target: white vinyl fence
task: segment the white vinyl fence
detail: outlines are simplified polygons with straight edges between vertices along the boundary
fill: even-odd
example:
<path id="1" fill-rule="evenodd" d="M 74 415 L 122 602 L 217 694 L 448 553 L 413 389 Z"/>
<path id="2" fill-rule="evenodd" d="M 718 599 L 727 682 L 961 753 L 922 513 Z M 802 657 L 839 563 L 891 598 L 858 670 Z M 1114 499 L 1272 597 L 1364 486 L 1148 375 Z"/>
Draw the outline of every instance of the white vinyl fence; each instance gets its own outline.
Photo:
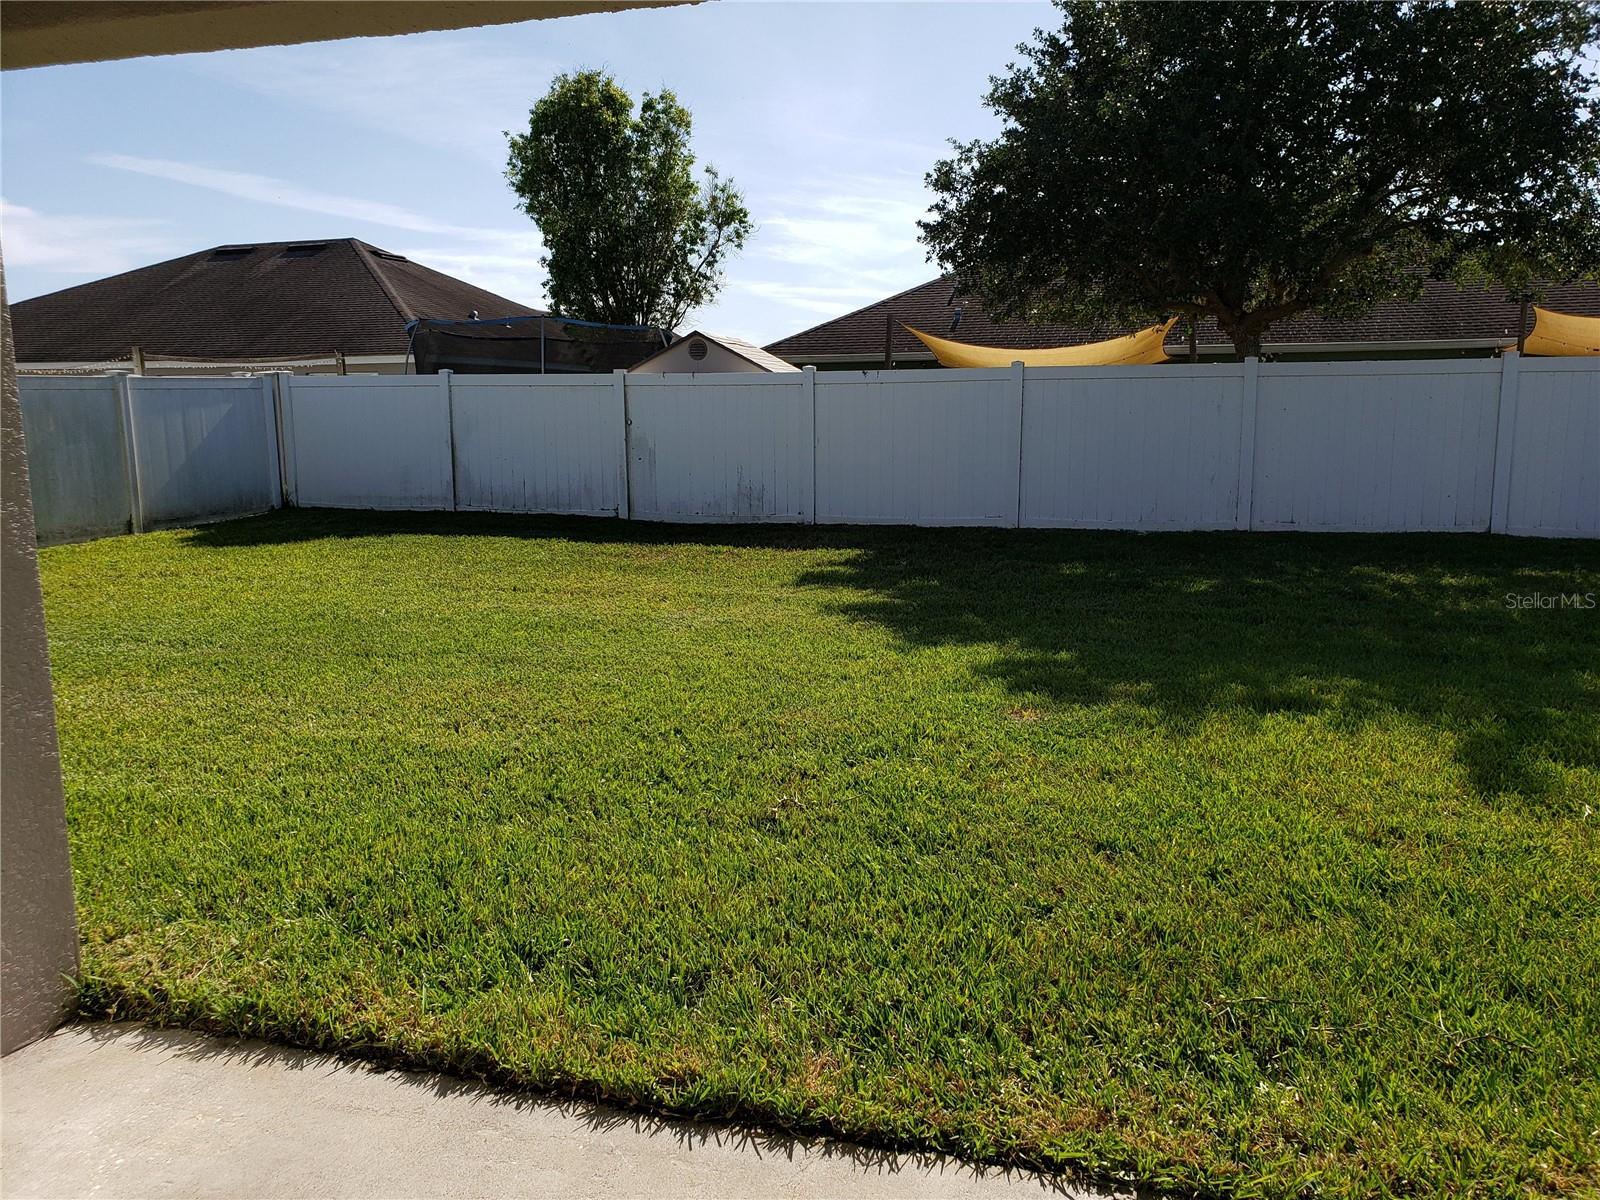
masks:
<path id="1" fill-rule="evenodd" d="M 815 519 L 815 437 L 810 372 L 797 382 L 793 374 L 619 375 L 627 413 L 628 516 L 638 519 L 687 522 L 714 521 L 774 521 L 809 522 Z"/>
<path id="2" fill-rule="evenodd" d="M 818 522 L 883 524 L 1016 526 L 1021 432 L 1021 372 L 1015 368 L 1007 370 L 855 372 L 816 376 Z"/>
<path id="3" fill-rule="evenodd" d="M 1022 424 L 1021 506 L 1017 523 L 1029 527 L 1123 528 L 1146 530 L 1219 529 L 1239 527 L 1247 504 L 1249 446 L 1248 399 L 1258 365 L 1251 364 L 1185 365 L 1177 377 L 1156 366 L 1040 370 L 1027 375 Z"/>
<path id="4" fill-rule="evenodd" d="M 273 376 L 237 379 L 23 378 L 24 413 L 41 539 L 62 540 L 260 511 L 277 505 L 557 513 L 667 521 L 873 523 L 1155 530 L 1488 531 L 1522 535 L 1600 537 L 1600 360 L 1504 359 L 1306 363 L 1180 364 L 1146 367 L 755 374 L 560 376 Z"/>
<path id="5" fill-rule="evenodd" d="M 37 535 L 41 541 L 52 542 L 126 533 L 133 529 L 131 484 L 122 390 L 111 377 L 22 377 L 20 381 L 21 409 Z"/>
<path id="6" fill-rule="evenodd" d="M 1263 364 L 1257 394 L 1252 529 L 1480 531 L 1489 528 L 1502 368 L 1492 360 L 1384 363 L 1384 371 L 1354 374 L 1342 363 Z"/>
<path id="7" fill-rule="evenodd" d="M 270 377 L 210 379 L 197 389 L 187 381 L 167 378 L 126 376 L 129 456 L 135 472 L 134 496 L 139 527 L 211 520 L 272 509 L 282 504 L 273 381 Z"/>
<path id="8" fill-rule="evenodd" d="M 273 377 L 184 379 L 111 375 L 83 377 L 22 377 L 20 391 L 37 531 L 41 541 L 72 540 L 261 512 L 281 506 L 280 458 Z"/>
<path id="9" fill-rule="evenodd" d="M 1497 459 L 1493 494 L 1494 528 L 1515 535 L 1600 537 L 1600 372 L 1591 359 L 1526 360 L 1508 372 L 1510 382 L 1502 393 L 1498 436 L 1508 449 Z"/>
<path id="10" fill-rule="evenodd" d="M 289 502 L 297 506 L 366 509 L 453 509 L 454 496 L 448 375 L 383 377 L 385 376 L 281 376 L 280 398 L 285 444 L 293 449 L 286 459 Z"/>
<path id="11" fill-rule="evenodd" d="M 614 376 L 552 376 L 533 389 L 526 386 L 527 377 L 466 375 L 452 379 L 449 404 L 454 440 L 456 492 L 455 508 L 466 510 L 548 513 L 614 517 L 626 515 L 625 417 L 622 391 Z"/>

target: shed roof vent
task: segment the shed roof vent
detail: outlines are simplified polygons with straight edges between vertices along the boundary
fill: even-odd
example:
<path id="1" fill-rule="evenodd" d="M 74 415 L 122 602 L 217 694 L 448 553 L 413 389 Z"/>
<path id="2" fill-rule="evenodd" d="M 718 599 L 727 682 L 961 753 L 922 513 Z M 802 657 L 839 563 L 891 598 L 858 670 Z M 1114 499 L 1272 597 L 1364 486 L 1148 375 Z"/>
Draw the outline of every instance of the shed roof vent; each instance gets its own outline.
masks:
<path id="1" fill-rule="evenodd" d="M 240 259 L 254 252 L 257 247 L 253 246 L 228 246 L 220 247 L 213 251 L 210 259 L 224 261 Z"/>
<path id="2" fill-rule="evenodd" d="M 327 243 L 306 243 L 290 245 L 283 252 L 283 257 L 290 258 L 305 258 L 314 256 L 326 249 Z"/>

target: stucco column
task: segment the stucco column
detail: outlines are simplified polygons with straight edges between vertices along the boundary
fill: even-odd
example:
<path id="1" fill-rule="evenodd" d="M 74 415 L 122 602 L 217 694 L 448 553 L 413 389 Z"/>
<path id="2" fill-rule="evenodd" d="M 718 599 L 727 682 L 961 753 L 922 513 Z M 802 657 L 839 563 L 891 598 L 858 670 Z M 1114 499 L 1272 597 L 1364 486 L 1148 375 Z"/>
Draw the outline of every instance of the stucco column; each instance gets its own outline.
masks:
<path id="1" fill-rule="evenodd" d="M 0 555 L 0 1054 L 8 1053 L 52 1030 L 61 1020 L 69 994 L 68 978 L 77 972 L 78 946 L 59 757 L 30 490 L 9 311 L 5 303 L 3 260 L 0 264 L 0 480 L 0 517 L 3 521 L 3 551 Z"/>

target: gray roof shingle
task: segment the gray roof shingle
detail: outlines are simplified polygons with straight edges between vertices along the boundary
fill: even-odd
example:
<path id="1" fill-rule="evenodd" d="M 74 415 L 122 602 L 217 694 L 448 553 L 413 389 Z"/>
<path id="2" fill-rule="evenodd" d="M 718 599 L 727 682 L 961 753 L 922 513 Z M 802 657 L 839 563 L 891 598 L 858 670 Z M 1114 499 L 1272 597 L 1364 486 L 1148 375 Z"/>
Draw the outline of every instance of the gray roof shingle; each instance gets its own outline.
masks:
<path id="1" fill-rule="evenodd" d="M 882 360 L 886 314 L 894 319 L 893 347 L 896 357 L 929 358 L 925 347 L 900 327 L 901 323 L 962 342 L 1019 349 L 1082 344 L 1130 333 L 1126 326 L 1107 324 L 1078 325 L 1001 322 L 989 318 L 981 301 L 957 291 L 950 276 L 942 276 L 884 300 L 767 345 L 769 351 L 794 363 L 843 356 L 865 360 Z M 1333 320 L 1307 313 L 1273 325 L 1264 337 L 1267 344 L 1388 343 L 1515 339 L 1519 305 L 1508 299 L 1504 288 L 1461 287 L 1444 280 L 1428 280 L 1417 302 L 1386 301 L 1358 320 Z M 1600 282 L 1544 284 L 1542 305 L 1563 312 L 1600 317 Z M 1197 339 L 1200 347 L 1232 347 L 1213 321 L 1201 322 Z M 1180 323 L 1167 338 L 1167 352 L 1176 358 L 1186 352 L 1186 336 Z"/>
<path id="2" fill-rule="evenodd" d="M 464 318 L 475 309 L 484 317 L 542 312 L 352 238 L 322 241 L 261 243 L 214 248 L 12 304 L 15 358 L 26 363 L 121 360 L 136 346 L 148 354 L 222 359 L 331 354 L 404 354 L 407 343 L 406 322 L 415 317 Z"/>

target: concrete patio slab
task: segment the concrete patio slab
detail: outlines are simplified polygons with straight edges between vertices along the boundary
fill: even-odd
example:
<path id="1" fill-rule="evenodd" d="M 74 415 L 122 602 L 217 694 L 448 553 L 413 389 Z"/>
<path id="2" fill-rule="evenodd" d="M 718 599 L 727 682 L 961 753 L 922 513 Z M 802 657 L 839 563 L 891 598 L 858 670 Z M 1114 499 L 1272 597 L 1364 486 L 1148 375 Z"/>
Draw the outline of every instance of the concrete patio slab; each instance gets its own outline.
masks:
<path id="1" fill-rule="evenodd" d="M 978 1169 L 941 1156 L 894 1154 L 826 1140 L 800 1140 L 744 1129 L 667 1120 L 585 1104 L 556 1102 L 441 1076 L 379 1070 L 315 1053 L 130 1025 L 71 1026 L 0 1061 L 0 1185 L 6 1197 L 628 1197 L 968 1197 L 1111 1196 L 1033 1174 Z"/>

